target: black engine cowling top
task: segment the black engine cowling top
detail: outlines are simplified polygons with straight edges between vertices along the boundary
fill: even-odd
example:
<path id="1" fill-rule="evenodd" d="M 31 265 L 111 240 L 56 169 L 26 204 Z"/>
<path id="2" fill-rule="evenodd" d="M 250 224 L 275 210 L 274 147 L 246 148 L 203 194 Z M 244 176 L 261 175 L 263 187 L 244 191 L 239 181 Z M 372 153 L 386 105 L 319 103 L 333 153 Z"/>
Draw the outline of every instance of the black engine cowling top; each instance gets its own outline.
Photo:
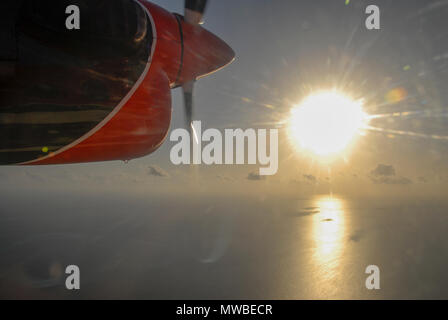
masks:
<path id="1" fill-rule="evenodd" d="M 31 160 L 57 150 L 81 137 L 103 120 L 126 95 L 143 72 L 149 57 L 153 39 L 151 22 L 144 9 L 135 0 L 2 0 L 0 6 L 4 18 L 0 25 L 4 40 L 0 45 L 0 164 L 18 163 Z M 80 30 L 69 30 L 66 26 L 66 19 L 71 15 L 66 13 L 66 8 L 71 5 L 76 5 L 80 10 Z"/>
<path id="2" fill-rule="evenodd" d="M 115 0 L 111 1 L 105 0 L 23 0 L 17 21 L 23 31 L 32 34 L 39 32 L 41 37 L 47 36 L 48 40 L 62 43 L 74 49 L 82 50 L 78 44 L 89 44 L 103 50 L 97 50 L 93 48 L 83 48 L 88 52 L 102 53 L 99 58 L 103 59 L 107 56 L 131 55 L 136 51 L 148 31 L 152 32 L 147 27 L 148 22 L 145 12 L 134 0 Z M 68 15 L 65 9 L 71 5 L 76 5 L 80 10 L 82 18 L 80 29 L 75 31 L 66 29 L 66 20 Z"/>

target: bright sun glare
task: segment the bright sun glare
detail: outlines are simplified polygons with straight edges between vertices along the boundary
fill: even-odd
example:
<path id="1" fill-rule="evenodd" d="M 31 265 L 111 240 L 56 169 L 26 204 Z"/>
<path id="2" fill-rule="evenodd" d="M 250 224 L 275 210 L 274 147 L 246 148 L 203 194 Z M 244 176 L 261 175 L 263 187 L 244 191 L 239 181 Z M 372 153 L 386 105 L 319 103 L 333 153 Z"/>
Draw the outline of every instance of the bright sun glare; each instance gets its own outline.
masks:
<path id="1" fill-rule="evenodd" d="M 357 135 L 359 131 L 367 122 L 367 115 L 363 110 L 361 101 L 355 101 L 344 95 L 335 91 L 327 91 L 314 94 L 309 96 L 299 105 L 294 107 L 291 111 L 289 122 L 289 132 L 294 144 L 303 149 L 308 150 L 319 156 L 329 156 L 344 151 Z"/>

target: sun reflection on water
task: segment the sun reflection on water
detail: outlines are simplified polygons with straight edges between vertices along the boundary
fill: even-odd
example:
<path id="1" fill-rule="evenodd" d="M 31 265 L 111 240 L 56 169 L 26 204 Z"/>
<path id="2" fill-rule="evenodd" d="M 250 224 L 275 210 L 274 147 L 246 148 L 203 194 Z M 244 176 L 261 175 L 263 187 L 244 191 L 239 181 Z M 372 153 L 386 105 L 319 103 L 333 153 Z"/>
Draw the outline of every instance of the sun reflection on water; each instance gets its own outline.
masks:
<path id="1" fill-rule="evenodd" d="M 316 199 L 315 206 L 320 208 L 320 212 L 313 217 L 313 237 L 315 244 L 314 258 L 316 266 L 321 270 L 326 279 L 333 278 L 338 275 L 338 268 L 343 255 L 344 247 L 345 219 L 344 203 L 343 200 L 331 197 L 321 197 Z"/>

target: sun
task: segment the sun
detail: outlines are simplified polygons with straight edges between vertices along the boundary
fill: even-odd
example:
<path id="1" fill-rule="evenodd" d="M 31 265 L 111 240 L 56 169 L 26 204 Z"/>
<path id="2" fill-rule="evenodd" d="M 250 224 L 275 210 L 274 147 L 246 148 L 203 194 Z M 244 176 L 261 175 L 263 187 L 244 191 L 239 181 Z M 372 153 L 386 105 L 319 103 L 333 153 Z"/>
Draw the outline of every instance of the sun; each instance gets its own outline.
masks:
<path id="1" fill-rule="evenodd" d="M 327 157 L 343 152 L 352 142 L 367 122 L 368 116 L 363 110 L 363 105 L 361 101 L 356 101 L 336 91 L 326 91 L 311 95 L 304 99 L 302 103 L 292 108 L 289 120 L 289 135 L 294 144 L 301 149 L 307 150 L 318 156 Z"/>

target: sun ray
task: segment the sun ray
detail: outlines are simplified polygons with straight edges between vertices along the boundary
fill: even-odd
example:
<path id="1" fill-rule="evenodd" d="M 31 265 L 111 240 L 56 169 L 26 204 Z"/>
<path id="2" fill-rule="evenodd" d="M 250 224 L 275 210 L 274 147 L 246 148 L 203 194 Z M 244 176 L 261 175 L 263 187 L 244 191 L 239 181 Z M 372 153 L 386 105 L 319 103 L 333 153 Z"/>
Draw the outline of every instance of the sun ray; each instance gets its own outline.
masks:
<path id="1" fill-rule="evenodd" d="M 365 126 L 364 128 L 365 130 L 379 132 L 388 134 L 399 135 L 416 137 L 423 138 L 427 138 L 437 140 L 448 140 L 448 136 L 435 135 L 431 135 L 427 134 L 414 132 L 410 131 L 397 130 L 382 128 L 371 126 Z"/>
<path id="2" fill-rule="evenodd" d="M 448 111 L 446 110 L 440 109 L 438 110 L 428 110 L 406 111 L 401 111 L 389 113 L 370 115 L 367 117 L 370 119 L 378 119 L 382 118 L 401 117 L 417 116 L 426 117 L 443 117 L 448 116 Z"/>

